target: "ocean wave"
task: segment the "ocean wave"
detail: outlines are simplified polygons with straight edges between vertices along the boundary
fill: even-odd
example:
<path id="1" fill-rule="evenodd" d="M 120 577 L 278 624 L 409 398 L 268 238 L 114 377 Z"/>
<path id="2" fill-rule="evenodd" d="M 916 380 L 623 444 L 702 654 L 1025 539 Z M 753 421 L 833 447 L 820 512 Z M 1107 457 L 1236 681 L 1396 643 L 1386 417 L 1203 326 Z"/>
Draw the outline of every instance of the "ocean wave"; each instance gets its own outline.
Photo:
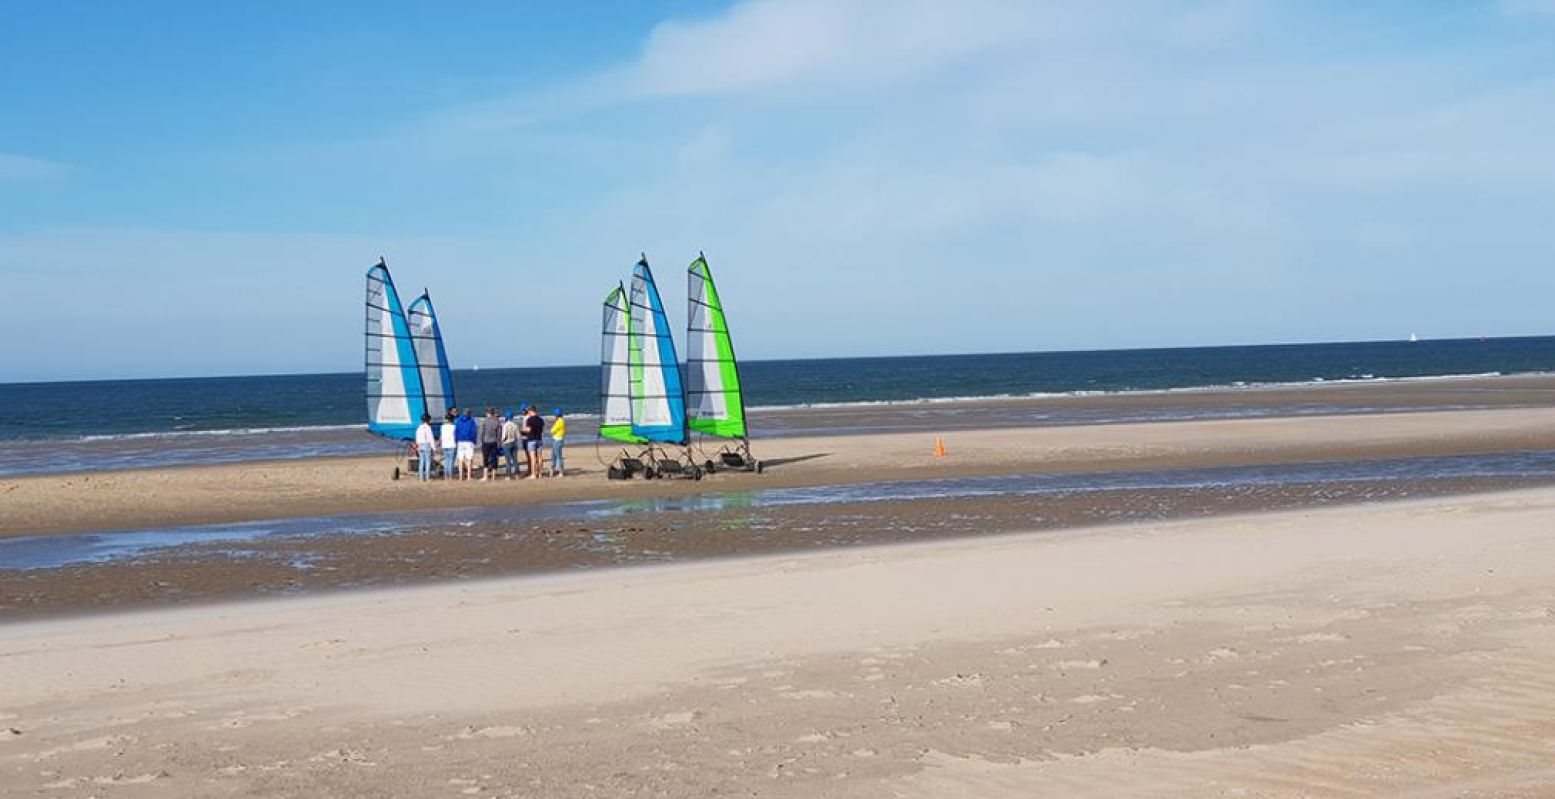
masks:
<path id="1" fill-rule="evenodd" d="M 907 398 L 883 400 L 864 400 L 752 406 L 746 410 L 762 412 L 779 412 L 799 410 L 910 406 L 963 403 L 1076 398 L 1107 396 L 1147 396 L 1299 388 L 1326 385 L 1443 381 L 1511 376 L 1555 376 L 1555 372 L 1538 371 L 1509 373 L 1491 371 L 1487 372 L 1417 376 L 1379 377 L 1366 375 L 1341 378 L 1315 377 L 1297 381 L 1239 382 L 1162 388 L 1088 389 L 1054 392 L 1008 393 Z"/>
<path id="2" fill-rule="evenodd" d="M 225 437 L 249 435 L 267 435 L 281 433 L 305 433 L 359 430 L 366 433 L 365 424 L 306 425 L 195 430 L 183 429 L 111 434 L 95 434 L 82 436 L 26 439 L 21 440 L 44 440 L 69 443 L 90 443 L 143 440 L 162 438 L 182 438 Z"/>

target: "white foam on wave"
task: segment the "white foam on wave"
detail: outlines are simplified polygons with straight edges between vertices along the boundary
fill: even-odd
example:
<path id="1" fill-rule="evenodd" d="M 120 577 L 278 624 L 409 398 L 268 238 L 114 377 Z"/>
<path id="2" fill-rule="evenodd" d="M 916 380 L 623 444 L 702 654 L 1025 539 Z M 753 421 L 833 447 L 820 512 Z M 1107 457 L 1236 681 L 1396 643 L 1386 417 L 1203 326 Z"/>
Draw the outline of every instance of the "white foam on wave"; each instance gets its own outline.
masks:
<path id="1" fill-rule="evenodd" d="M 350 424 L 348 425 L 313 425 L 193 430 L 178 430 L 113 434 L 97 434 L 56 440 L 85 443 L 92 442 L 134 440 L 175 437 L 197 437 L 259 435 L 296 432 L 301 433 L 328 431 L 367 430 L 364 424 Z"/>
<path id="2" fill-rule="evenodd" d="M 747 410 L 765 412 L 778 412 L 800 410 L 908 406 L 1035 399 L 1056 399 L 1104 396 L 1143 396 L 1298 388 L 1325 385 L 1443 381 L 1511 376 L 1555 376 L 1555 372 L 1525 372 L 1509 373 L 1490 372 L 1390 377 L 1361 376 L 1344 378 L 1315 377 L 1300 381 L 1241 382 L 1150 389 L 1080 390 L 1056 392 L 1005 393 L 982 395 L 967 395 L 880 400 L 867 400 L 752 406 Z"/>

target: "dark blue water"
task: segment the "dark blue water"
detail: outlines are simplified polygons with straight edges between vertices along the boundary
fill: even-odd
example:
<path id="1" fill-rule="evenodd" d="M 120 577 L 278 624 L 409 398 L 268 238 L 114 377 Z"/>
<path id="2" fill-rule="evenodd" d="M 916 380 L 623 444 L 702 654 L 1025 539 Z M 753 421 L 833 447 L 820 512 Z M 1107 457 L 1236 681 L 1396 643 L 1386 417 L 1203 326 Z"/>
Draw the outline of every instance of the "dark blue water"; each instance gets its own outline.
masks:
<path id="1" fill-rule="evenodd" d="M 748 362 L 741 365 L 749 407 L 771 407 L 965 397 L 1000 397 L 1087 392 L 1141 391 L 1210 386 L 1555 371 L 1555 337 L 1499 339 L 1283 345 L 1140 350 Z M 0 384 L 0 441 L 82 438 L 87 436 L 365 426 L 362 375 L 348 374 L 12 384 Z M 456 371 L 456 390 L 461 403 L 508 408 L 530 401 L 547 410 L 560 405 L 574 414 L 595 414 L 598 409 L 599 374 L 596 366 Z"/>
<path id="2" fill-rule="evenodd" d="M 444 528 L 608 519 L 632 514 L 668 512 L 695 513 L 745 511 L 797 506 L 952 498 L 1030 496 L 1062 496 L 1133 490 L 1190 490 L 1216 488 L 1367 483 L 1414 483 L 1471 478 L 1555 480 L 1555 451 L 1528 451 L 1412 458 L 1072 474 L 1025 474 L 776 489 L 623 500 L 594 500 L 553 505 L 467 508 L 332 516 L 59 535 L 55 534 L 0 539 L 0 569 L 28 570 L 124 560 L 191 545 L 235 544 L 266 539 L 303 539 L 329 535 L 387 535 Z"/>
<path id="3" fill-rule="evenodd" d="M 741 364 L 755 436 L 1060 425 L 1371 412 L 1385 409 L 1317 402 L 1269 404 L 1250 391 L 1244 404 L 1207 403 L 1200 405 L 994 408 L 939 404 L 877 410 L 873 404 L 945 399 L 1081 395 L 1229 386 L 1248 386 L 1555 371 L 1555 337 L 1509 339 L 1389 342 L 755 362 Z M 0 442 L 22 442 L 0 447 L 0 476 L 259 460 L 395 453 L 397 445 L 366 433 L 362 375 L 350 374 L 17 384 L 0 384 Z M 574 442 L 593 441 L 599 377 L 597 366 L 456 371 L 458 401 L 477 407 L 513 408 L 524 402 L 568 410 Z M 1461 394 L 1435 409 L 1482 407 Z"/>

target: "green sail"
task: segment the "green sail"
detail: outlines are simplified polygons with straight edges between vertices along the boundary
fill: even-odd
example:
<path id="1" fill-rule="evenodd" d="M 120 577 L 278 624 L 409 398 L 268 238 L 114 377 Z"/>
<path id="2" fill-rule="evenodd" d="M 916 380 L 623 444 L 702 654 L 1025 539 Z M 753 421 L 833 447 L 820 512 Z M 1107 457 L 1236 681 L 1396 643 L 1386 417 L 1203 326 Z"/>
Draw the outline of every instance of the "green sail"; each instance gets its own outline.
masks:
<path id="1" fill-rule="evenodd" d="M 640 349 L 632 356 L 630 317 L 627 294 L 623 286 L 618 285 L 605 298 L 603 316 L 602 375 L 602 408 L 600 436 L 625 443 L 643 443 L 644 439 L 632 434 L 632 395 L 631 388 L 634 372 L 639 375 L 636 379 L 640 383 L 642 366 Z"/>
<path id="2" fill-rule="evenodd" d="M 688 320 L 686 397 L 690 429 L 707 435 L 742 440 L 748 437 L 745 409 L 738 367 L 725 313 L 710 268 L 701 254 L 688 268 Z"/>

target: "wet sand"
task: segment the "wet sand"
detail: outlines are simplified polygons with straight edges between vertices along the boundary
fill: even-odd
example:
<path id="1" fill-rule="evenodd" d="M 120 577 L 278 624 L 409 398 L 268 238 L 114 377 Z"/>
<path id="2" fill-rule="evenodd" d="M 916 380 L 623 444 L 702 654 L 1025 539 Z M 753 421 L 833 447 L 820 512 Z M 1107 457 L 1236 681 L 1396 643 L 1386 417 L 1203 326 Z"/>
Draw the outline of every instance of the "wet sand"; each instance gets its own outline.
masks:
<path id="1" fill-rule="evenodd" d="M 1126 796 L 1547 796 L 1555 785 L 1555 488 L 1136 525 L 336 594 L 0 627 L 0 792 L 18 795 L 491 796 L 765 796 L 769 797 Z"/>
<path id="2" fill-rule="evenodd" d="M 1525 486 L 1555 485 L 1555 476 L 1210 486 L 1163 489 L 818 504 L 711 511 L 635 511 L 602 519 L 550 520 L 527 523 L 454 523 L 390 533 L 267 537 L 252 541 L 200 543 L 157 549 L 127 559 L 30 570 L 0 569 L 0 623 L 77 614 L 433 582 L 635 566 L 835 548 L 1093 527 L 1109 524 L 1192 518 L 1486 492 Z"/>
<path id="3" fill-rule="evenodd" d="M 922 432 L 798 437 L 757 441 L 757 455 L 770 465 L 765 474 L 720 474 L 708 480 L 615 483 L 605 480 L 591 444 L 574 444 L 568 459 L 580 472 L 563 480 L 448 484 L 389 480 L 394 458 L 337 458 L 0 479 L 0 536 L 414 509 L 537 504 L 600 498 L 639 498 L 719 491 L 1026 472 L 1053 473 L 1374 458 L 1555 448 L 1555 407 L 1535 408 L 1420 412 L 954 431 L 943 433 L 949 456 L 934 456 L 937 427 L 926 427 Z"/>

